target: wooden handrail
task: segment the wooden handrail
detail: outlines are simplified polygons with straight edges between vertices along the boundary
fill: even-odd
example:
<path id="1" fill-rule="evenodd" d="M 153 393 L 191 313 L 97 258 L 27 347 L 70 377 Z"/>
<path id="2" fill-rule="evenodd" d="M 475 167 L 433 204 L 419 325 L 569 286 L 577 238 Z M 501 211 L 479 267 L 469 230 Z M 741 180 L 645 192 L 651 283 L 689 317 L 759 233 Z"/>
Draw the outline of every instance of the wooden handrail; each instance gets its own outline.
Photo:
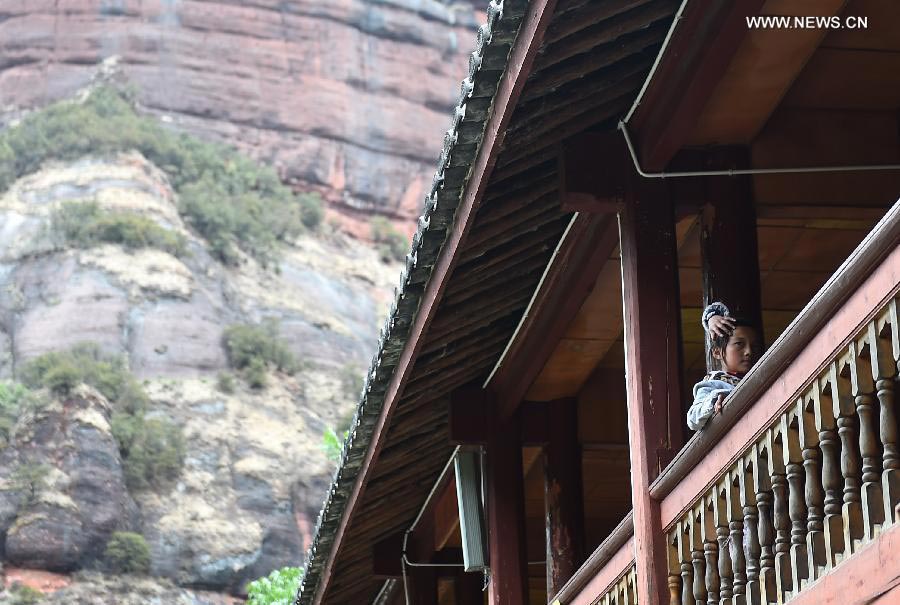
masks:
<path id="1" fill-rule="evenodd" d="M 722 413 L 711 420 L 705 428 L 694 435 L 650 487 L 650 495 L 659 501 L 665 498 L 709 452 L 712 446 L 726 434 L 806 345 L 813 335 L 819 332 L 845 300 L 859 287 L 872 271 L 900 242 L 900 200 L 892 207 L 778 338 L 732 393 Z"/>
<path id="2" fill-rule="evenodd" d="M 594 552 L 590 555 L 586 561 L 550 601 L 552 603 L 567 604 L 581 592 L 585 587 L 610 561 L 623 545 L 625 545 L 632 536 L 634 531 L 632 514 L 630 510 L 625 518 L 620 522 Z"/>

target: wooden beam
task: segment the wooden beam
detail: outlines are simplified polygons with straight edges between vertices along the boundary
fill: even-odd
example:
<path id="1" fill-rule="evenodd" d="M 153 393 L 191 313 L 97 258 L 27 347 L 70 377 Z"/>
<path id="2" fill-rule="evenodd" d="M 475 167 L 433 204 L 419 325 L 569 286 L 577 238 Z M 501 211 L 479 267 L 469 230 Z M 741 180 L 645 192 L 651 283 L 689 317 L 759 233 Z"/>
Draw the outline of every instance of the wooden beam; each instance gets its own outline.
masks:
<path id="1" fill-rule="evenodd" d="M 573 575 L 584 561 L 584 508 L 582 478 L 582 460 L 578 440 L 577 399 L 570 398 L 553 402 L 548 421 L 549 439 L 544 451 L 544 493 L 545 509 L 547 595 L 549 602 Z"/>
<path id="2" fill-rule="evenodd" d="M 579 215 L 571 225 L 533 301 L 514 338 L 488 386 L 498 394 L 501 415 L 508 418 L 519 404 L 533 381 L 537 377 L 570 323 L 593 288 L 600 271 L 618 243 L 616 223 L 612 216 Z"/>
<path id="3" fill-rule="evenodd" d="M 456 390 L 451 394 L 449 420 L 449 441 L 455 445 L 487 445 L 491 436 L 491 412 L 484 404 L 485 393 L 479 387 L 469 386 Z M 523 402 L 519 409 L 519 433 L 520 441 L 523 446 L 543 446 L 549 439 L 549 420 L 552 412 L 546 402 Z"/>
<path id="4" fill-rule="evenodd" d="M 556 6 L 556 0 L 535 0 L 529 3 L 507 61 L 507 65 L 493 99 L 493 109 L 485 124 L 483 138 L 472 166 L 467 185 L 462 195 L 452 230 L 442 248 L 427 285 L 401 355 L 385 394 L 383 408 L 371 438 L 371 442 L 352 490 L 344 507 L 312 601 L 314 605 L 321 605 L 349 524 L 369 478 L 371 469 L 384 443 L 385 428 L 411 374 L 426 331 L 436 312 L 471 227 L 472 220 L 481 204 L 487 185 L 501 149 L 506 129 L 514 111 Z"/>
<path id="5" fill-rule="evenodd" d="M 621 142 L 621 136 L 617 131 L 604 133 L 587 133 L 564 141 L 560 146 L 558 164 L 560 203 L 564 211 L 571 211 L 603 213 L 617 212 L 624 199 L 624 184 L 622 176 L 628 166 Z"/>
<path id="6" fill-rule="evenodd" d="M 701 216 L 701 246 L 704 307 L 714 301 L 723 301 L 735 316 L 751 321 L 757 328 L 761 340 L 763 336 L 763 329 L 756 219 L 752 188 L 752 178 L 748 176 L 714 177 L 707 180 L 708 201 Z M 713 151 L 710 158 L 713 169 L 745 168 L 750 165 L 749 151 L 741 148 L 728 148 Z M 706 340 L 708 369 L 710 364 L 709 339 Z"/>
<path id="7" fill-rule="evenodd" d="M 436 549 L 435 542 L 434 519 L 433 508 L 436 502 L 432 500 L 415 529 L 409 536 L 406 543 L 407 553 L 407 560 L 412 563 L 433 563 Z M 417 605 L 438 605 L 438 568 L 408 565 L 406 568 L 407 580 L 409 584 L 411 599 Z"/>
<path id="8" fill-rule="evenodd" d="M 484 578 L 482 573 L 466 573 L 458 570 L 454 580 L 454 593 L 456 605 L 484 605 L 484 595 L 483 590 Z"/>
<path id="9" fill-rule="evenodd" d="M 712 3 L 688 3 L 653 77 L 631 121 L 631 128 L 642 166 L 646 171 L 659 171 L 665 168 L 669 161 L 688 139 L 705 105 L 729 66 L 748 30 L 745 18 L 757 14 L 765 0 L 736 0 L 732 2 Z"/>
<path id="10" fill-rule="evenodd" d="M 524 482 L 522 468 L 522 449 L 519 440 L 519 419 L 518 414 L 504 420 L 500 415 L 495 401 L 490 401 L 492 411 L 490 438 L 486 447 L 487 463 L 487 507 L 490 574 L 489 605 L 522 605 L 528 602 L 525 520 L 524 511 Z"/>
<path id="11" fill-rule="evenodd" d="M 650 497 L 649 486 L 683 442 L 681 409 L 680 314 L 676 246 L 673 209 L 664 182 L 656 180 L 635 180 L 627 190 L 624 210 L 619 214 L 621 242 L 629 436 L 638 592 L 648 605 L 661 605 L 668 602 L 666 544 L 660 521 L 659 502 Z"/>

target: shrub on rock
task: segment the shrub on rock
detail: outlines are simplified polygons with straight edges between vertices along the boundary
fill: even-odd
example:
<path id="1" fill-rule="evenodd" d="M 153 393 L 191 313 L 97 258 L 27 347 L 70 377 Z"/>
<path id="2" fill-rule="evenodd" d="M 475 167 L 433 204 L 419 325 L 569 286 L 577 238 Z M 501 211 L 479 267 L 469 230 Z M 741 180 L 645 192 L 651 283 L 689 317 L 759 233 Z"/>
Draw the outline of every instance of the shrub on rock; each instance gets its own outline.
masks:
<path id="1" fill-rule="evenodd" d="M 146 574 L 150 568 L 151 558 L 149 548 L 143 536 L 132 532 L 114 532 L 107 543 L 104 555 L 104 561 L 111 571 L 118 573 Z"/>

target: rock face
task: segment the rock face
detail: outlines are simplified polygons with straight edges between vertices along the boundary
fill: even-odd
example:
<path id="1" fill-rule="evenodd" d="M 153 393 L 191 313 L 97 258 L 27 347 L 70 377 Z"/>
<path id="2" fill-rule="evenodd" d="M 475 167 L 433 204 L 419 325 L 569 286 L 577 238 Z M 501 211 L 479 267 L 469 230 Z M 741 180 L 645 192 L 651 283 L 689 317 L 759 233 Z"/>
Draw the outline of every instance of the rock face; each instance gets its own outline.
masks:
<path id="1" fill-rule="evenodd" d="M 5 0 L 0 7 L 0 106 L 11 118 L 16 112 L 72 95 L 91 80 L 102 61 L 114 58 L 126 80 L 135 86 L 141 106 L 183 129 L 224 140 L 279 168 L 283 176 L 303 188 L 318 188 L 333 205 L 349 210 L 376 211 L 402 219 L 418 216 L 426 184 L 430 184 L 449 110 L 456 99 L 480 13 L 469 3 L 446 4 L 435 0 L 349 0 L 343 1 L 283 0 L 75 0 L 62 3 L 50 0 Z"/>
<path id="2" fill-rule="evenodd" d="M 135 153 L 112 158 L 87 158 L 71 163 L 51 165 L 16 182 L 0 199 L 0 379 L 10 379 L 31 358 L 89 340 L 107 352 L 124 356 L 150 398 L 149 416 L 167 418 L 183 428 L 186 454 L 180 480 L 165 493 L 137 492 L 132 502 L 121 480 L 121 461 L 109 431 L 106 404 L 90 394 L 60 404 L 32 423 L 28 439 L 0 451 L 0 481 L 22 459 L 45 462 L 54 468 L 49 495 L 23 512 L 21 491 L 0 489 L 0 539 L 5 534 L 5 557 L 13 563 L 60 571 L 92 565 L 114 529 L 141 531 L 151 548 L 151 572 L 187 586 L 240 593 L 247 582 L 285 565 L 300 565 L 333 468 L 321 446 L 323 433 L 352 408 L 359 396 L 352 380 L 361 376 L 377 343 L 377 331 L 400 267 L 382 264 L 376 250 L 336 233 L 304 236 L 284 248 L 278 271 L 263 269 L 247 257 L 236 267 L 225 267 L 207 253 L 204 242 L 185 227 L 165 175 Z M 135 211 L 185 236 L 190 254 L 182 258 L 152 249 L 129 251 L 113 244 L 78 250 L 66 247 L 48 226 L 51 210 L 62 201 L 94 202 L 103 208 Z M 221 339 L 230 324 L 258 322 L 272 317 L 302 366 L 293 376 L 270 372 L 268 389 L 256 392 L 237 378 L 233 392 L 225 393 L 217 386 L 217 374 L 230 371 Z"/>
<path id="3" fill-rule="evenodd" d="M 0 451 L 0 477 L 6 485 L 14 481 L 18 470 L 27 466 L 42 467 L 40 482 L 46 485 L 31 496 L 28 490 L 0 490 L 0 534 L 5 534 L 5 558 L 13 564 L 57 571 L 77 569 L 97 559 L 113 531 L 135 530 L 137 526 L 137 509 L 125 485 L 121 458 L 109 424 L 111 410 L 108 402 L 94 390 L 83 386 L 62 402 L 57 402 L 24 419 L 14 446 Z"/>
<path id="4" fill-rule="evenodd" d="M 40 603 L 47 605 L 226 605 L 238 605 L 243 603 L 242 599 L 232 598 L 224 594 L 219 594 L 181 588 L 163 579 L 132 576 L 107 576 L 97 573 L 80 573 L 74 579 L 67 581 L 66 586 L 59 590 L 43 589 L 48 593 Z M 0 603 L 17 603 L 14 597 L 9 601 L 4 600 L 4 593 L 0 589 Z M 44 588 L 35 582 L 38 589 Z"/>

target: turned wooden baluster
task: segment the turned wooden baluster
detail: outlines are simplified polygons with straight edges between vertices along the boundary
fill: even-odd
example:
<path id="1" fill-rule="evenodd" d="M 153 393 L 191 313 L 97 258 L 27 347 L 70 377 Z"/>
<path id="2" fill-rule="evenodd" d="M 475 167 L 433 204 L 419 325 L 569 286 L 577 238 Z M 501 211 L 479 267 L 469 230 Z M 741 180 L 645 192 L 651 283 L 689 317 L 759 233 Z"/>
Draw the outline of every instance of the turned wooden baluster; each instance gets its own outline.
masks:
<path id="1" fill-rule="evenodd" d="M 755 464 L 752 469 L 753 475 L 753 484 L 759 513 L 758 526 L 760 549 L 760 563 L 759 582 L 760 598 L 762 603 L 773 603 L 777 601 L 776 591 L 774 545 L 775 536 L 773 506 L 773 496 L 770 479 L 771 475 L 770 467 L 768 463 L 768 435 L 765 435 L 761 441 L 753 446 L 750 454 Z"/>
<path id="2" fill-rule="evenodd" d="M 880 408 L 880 419 L 879 426 L 883 455 L 882 489 L 886 522 L 890 523 L 894 521 L 894 509 L 900 500 L 900 455 L 898 455 L 898 430 L 895 406 L 895 382 L 897 378 L 897 358 L 893 355 L 898 338 L 897 311 L 896 301 L 892 301 L 880 317 L 869 325 L 869 332 L 873 377 Z"/>
<path id="3" fill-rule="evenodd" d="M 791 546 L 790 533 L 791 524 L 789 515 L 788 492 L 788 486 L 784 462 L 783 433 L 782 422 L 767 430 L 767 445 L 768 463 L 773 495 L 774 524 L 775 532 L 775 591 L 778 603 L 784 603 L 793 587 L 790 559 L 790 550 Z"/>
<path id="4" fill-rule="evenodd" d="M 725 493 L 725 480 L 718 483 L 713 489 L 712 498 L 713 518 L 718 546 L 718 573 L 720 584 L 719 603 L 732 604 L 733 588 L 732 564 L 729 546 L 729 529 L 728 508 Z"/>
<path id="5" fill-rule="evenodd" d="M 841 515 L 842 493 L 842 478 L 840 468 L 840 452 L 834 408 L 835 404 L 831 395 L 831 374 L 834 370 L 829 367 L 813 385 L 816 390 L 816 395 L 820 402 L 813 407 L 815 428 L 818 432 L 819 444 L 822 454 L 822 485 L 824 489 L 823 514 L 823 536 L 825 555 L 825 567 L 826 571 L 838 563 L 845 549 L 843 529 L 843 519 Z"/>
<path id="6" fill-rule="evenodd" d="M 782 449 L 788 484 L 788 501 L 791 526 L 790 536 L 791 588 L 794 594 L 801 590 L 805 581 L 808 577 L 806 541 L 807 513 L 805 497 L 803 460 L 799 437 L 797 410 L 796 406 L 789 409 L 781 418 Z"/>
<path id="7" fill-rule="evenodd" d="M 690 511 L 689 516 L 688 535 L 690 543 L 691 553 L 691 559 L 693 567 L 693 595 L 696 605 L 704 605 L 707 601 L 707 595 L 705 577 L 705 569 L 704 548 L 702 534 L 701 515 L 702 503 Z"/>
<path id="8" fill-rule="evenodd" d="M 638 605 L 638 600 L 636 590 L 636 580 L 634 567 L 628 571 L 625 577 L 626 603 L 629 605 Z"/>
<path id="9" fill-rule="evenodd" d="M 677 541 L 678 557 L 680 561 L 681 577 L 681 601 L 682 605 L 697 605 L 693 595 L 693 568 L 691 555 L 690 542 L 688 536 L 688 528 L 690 525 L 690 514 L 688 514 L 686 519 L 679 522 L 676 529 L 677 537 Z"/>
<path id="10" fill-rule="evenodd" d="M 805 503 L 807 511 L 806 530 L 806 542 L 808 579 L 813 582 L 825 568 L 827 561 L 823 529 L 824 511 L 824 494 L 820 467 L 819 434 L 816 425 L 816 409 L 821 408 L 821 401 L 818 382 L 814 381 L 807 392 L 798 402 L 796 412 L 798 420 L 799 437 L 805 474 Z"/>
<path id="11" fill-rule="evenodd" d="M 681 596 L 681 588 L 682 584 L 680 575 L 681 569 L 680 549 L 679 548 L 680 541 L 678 536 L 679 532 L 676 524 L 676 528 L 670 531 L 668 535 L 667 546 L 667 561 L 669 573 L 668 578 L 669 600 L 669 605 L 684 605 Z"/>
<path id="12" fill-rule="evenodd" d="M 862 503 L 864 538 L 867 542 L 873 540 L 879 531 L 884 519 L 883 494 L 881 489 L 880 472 L 881 463 L 878 439 L 875 427 L 875 405 L 877 401 L 874 395 L 875 389 L 872 378 L 872 372 L 867 359 L 862 357 L 861 353 L 868 353 L 869 349 L 865 337 L 859 342 L 850 342 L 848 359 L 851 385 L 859 421 L 859 444 L 862 457 Z"/>
<path id="13" fill-rule="evenodd" d="M 753 479 L 753 469 L 757 464 L 754 457 L 755 448 L 751 448 L 750 453 L 740 460 L 736 472 L 739 484 L 740 503 L 743 515 L 744 525 L 743 547 L 746 566 L 746 602 L 752 605 L 762 605 L 759 582 L 760 574 L 760 550 L 757 502 Z"/>
<path id="14" fill-rule="evenodd" d="M 836 363 L 831 364 L 828 373 L 828 378 L 841 448 L 840 457 L 841 471 L 843 479 L 843 499 L 842 510 L 844 541 L 844 558 L 857 551 L 864 536 L 864 528 L 861 493 L 861 457 L 859 453 L 859 444 L 857 427 L 856 408 L 849 379 L 849 355 L 845 355 Z"/>
<path id="15" fill-rule="evenodd" d="M 732 568 L 732 600 L 735 605 L 745 605 L 746 577 L 746 571 L 743 546 L 744 538 L 743 512 L 741 507 L 738 486 L 738 475 L 733 469 L 725 476 L 726 502 L 728 512 L 730 536 L 729 543 L 729 552 Z"/>
<path id="16" fill-rule="evenodd" d="M 720 598 L 720 581 L 718 567 L 718 551 L 717 536 L 713 510 L 713 501 L 716 497 L 714 491 L 702 499 L 702 505 L 700 509 L 706 573 L 705 578 L 708 605 L 718 605 Z"/>

